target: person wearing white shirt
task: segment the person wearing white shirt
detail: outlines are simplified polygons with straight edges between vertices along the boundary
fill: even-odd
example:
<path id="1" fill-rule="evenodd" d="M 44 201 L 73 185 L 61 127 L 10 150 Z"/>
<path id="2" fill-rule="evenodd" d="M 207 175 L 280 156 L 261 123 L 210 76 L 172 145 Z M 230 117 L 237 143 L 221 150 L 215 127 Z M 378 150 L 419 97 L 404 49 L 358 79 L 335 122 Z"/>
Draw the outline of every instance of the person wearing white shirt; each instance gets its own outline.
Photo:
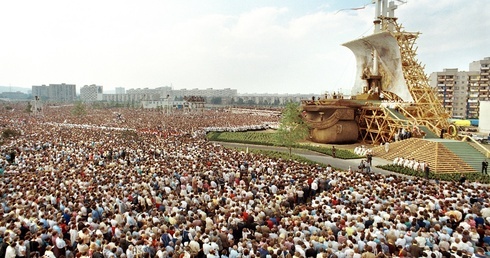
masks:
<path id="1" fill-rule="evenodd" d="M 393 163 L 393 165 L 397 165 L 399 160 L 399 159 L 397 156 L 393 161 L 392 165 Z"/>
<path id="2" fill-rule="evenodd" d="M 65 256 L 66 252 L 66 243 L 62 237 L 62 235 L 60 235 L 60 236 L 56 238 L 55 243 L 55 244 L 59 251 L 60 255 L 61 255 Z"/>
<path id="3" fill-rule="evenodd" d="M 405 239 L 403 234 L 401 234 L 399 238 L 395 241 L 395 246 L 400 247 L 398 246 L 404 247 L 405 247 L 405 246 L 407 243 L 406 239 Z"/>
<path id="4" fill-rule="evenodd" d="M 311 193 L 312 196 L 316 195 L 316 193 L 318 189 L 318 185 L 316 180 L 315 180 L 311 183 L 310 187 L 312 192 Z"/>
<path id="5" fill-rule="evenodd" d="M 48 258 L 56 258 L 56 257 L 51 249 L 53 248 L 51 246 L 47 246 L 49 247 L 46 247 L 46 250 L 44 256 Z M 6 254 L 6 257 L 7 258 L 10 258 L 8 257 L 7 256 Z"/>
<path id="6" fill-rule="evenodd" d="M 402 157 L 398 159 L 398 161 L 397 165 L 399 166 L 403 166 L 403 165 L 405 161 L 403 157 Z"/>
<path id="7" fill-rule="evenodd" d="M 69 231 L 70 238 L 70 242 L 73 244 L 75 244 L 78 237 L 78 231 L 76 229 L 76 225 L 72 225 L 71 229 Z"/>

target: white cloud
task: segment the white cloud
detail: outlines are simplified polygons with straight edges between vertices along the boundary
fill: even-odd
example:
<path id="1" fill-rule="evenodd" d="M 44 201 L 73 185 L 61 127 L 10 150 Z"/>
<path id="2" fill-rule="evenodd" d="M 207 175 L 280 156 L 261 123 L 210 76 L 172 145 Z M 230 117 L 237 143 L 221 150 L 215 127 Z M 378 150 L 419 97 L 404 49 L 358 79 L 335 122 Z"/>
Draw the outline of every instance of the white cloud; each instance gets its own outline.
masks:
<path id="1" fill-rule="evenodd" d="M 443 68 L 459 68 L 466 71 L 470 62 L 481 59 L 489 55 L 488 46 L 490 43 L 490 34 L 488 33 L 490 26 L 490 15 L 488 11 L 490 8 L 490 2 L 483 0 L 477 0 L 469 2 L 461 0 L 439 1 L 435 5 L 433 1 L 425 0 L 413 0 L 404 5 L 399 8 L 398 13 L 401 21 L 407 30 L 418 31 L 422 32 L 417 42 L 419 47 L 419 60 L 426 65 L 426 73 L 437 71 L 442 71 Z"/>
<path id="2" fill-rule="evenodd" d="M 76 83 L 78 87 L 94 83 L 109 88 L 120 87 L 154 87 L 173 84 L 175 88 L 236 88 L 240 92 L 257 92 L 320 93 L 341 88 L 347 91 L 353 85 L 355 64 L 353 54 L 341 44 L 372 32 L 373 6 L 369 5 L 364 9 L 337 12 L 331 3 L 321 3 L 309 10 L 299 9 L 301 5 L 274 1 L 254 2 L 253 7 L 242 9 L 227 2 L 213 1 L 208 4 L 197 1 L 184 2 L 176 1 L 77 1 L 29 1 L 31 8 L 25 8 L 25 3 L 12 2 L 4 6 L 0 21 L 3 38 L 0 54 L 1 83 L 27 87 L 32 85 L 63 82 Z M 488 12 L 490 1 L 475 0 L 470 3 L 462 0 L 440 1 L 410 0 L 395 11 L 400 21 L 408 31 L 421 31 L 418 54 L 419 61 L 427 65 L 427 73 L 449 67 L 467 68 L 469 62 L 488 56 L 490 19 Z M 345 4 L 344 8 L 357 7 L 358 3 L 352 6 Z"/>

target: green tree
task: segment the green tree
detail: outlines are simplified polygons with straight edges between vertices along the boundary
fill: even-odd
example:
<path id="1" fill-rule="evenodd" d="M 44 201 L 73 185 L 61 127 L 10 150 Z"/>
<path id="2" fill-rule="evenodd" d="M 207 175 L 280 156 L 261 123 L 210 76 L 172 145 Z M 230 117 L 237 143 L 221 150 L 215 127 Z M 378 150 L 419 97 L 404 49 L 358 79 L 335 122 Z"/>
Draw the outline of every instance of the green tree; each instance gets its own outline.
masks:
<path id="1" fill-rule="evenodd" d="M 212 97 L 211 100 L 211 104 L 217 105 L 221 105 L 222 103 L 222 98 L 220 97 Z"/>
<path id="2" fill-rule="evenodd" d="M 299 103 L 289 102 L 283 110 L 282 115 L 280 122 L 279 127 L 275 134 L 275 139 L 280 146 L 286 146 L 289 150 L 289 154 L 291 157 L 292 148 L 296 145 L 298 141 L 306 138 L 309 133 L 309 129 L 307 125 L 303 120 L 301 116 L 301 108 Z"/>
<path id="3" fill-rule="evenodd" d="M 83 102 L 81 101 L 77 101 L 74 106 L 72 110 L 72 114 L 76 116 L 83 116 L 87 114 L 86 108 Z"/>
<path id="4" fill-rule="evenodd" d="M 280 105 L 280 101 L 279 98 L 275 98 L 274 101 L 273 105 L 275 106 L 279 106 Z"/>

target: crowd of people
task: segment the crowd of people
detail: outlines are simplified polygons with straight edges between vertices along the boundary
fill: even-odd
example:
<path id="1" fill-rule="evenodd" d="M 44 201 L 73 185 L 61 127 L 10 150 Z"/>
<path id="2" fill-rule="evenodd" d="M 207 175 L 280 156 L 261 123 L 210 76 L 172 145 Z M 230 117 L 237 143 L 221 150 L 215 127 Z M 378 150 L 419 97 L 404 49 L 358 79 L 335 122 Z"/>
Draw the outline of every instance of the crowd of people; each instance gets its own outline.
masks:
<path id="1" fill-rule="evenodd" d="M 337 171 L 333 169 L 224 148 L 218 144 L 206 140 L 203 128 L 258 125 L 267 122 L 277 122 L 277 118 L 213 112 L 163 114 L 141 110 L 124 109 L 119 111 L 125 118 L 125 122 L 115 124 L 107 110 L 89 109 L 86 116 L 73 116 L 68 108 L 53 111 L 46 108 L 43 118 L 21 113 L 5 112 L 0 114 L 0 126 L 20 132 L 18 136 L 6 140 L 0 148 L 3 174 L 0 184 L 0 257 L 160 257 L 256 258 L 345 257 L 485 257 L 490 250 L 490 210 L 487 187 L 476 183 L 456 184 L 353 171 Z"/>

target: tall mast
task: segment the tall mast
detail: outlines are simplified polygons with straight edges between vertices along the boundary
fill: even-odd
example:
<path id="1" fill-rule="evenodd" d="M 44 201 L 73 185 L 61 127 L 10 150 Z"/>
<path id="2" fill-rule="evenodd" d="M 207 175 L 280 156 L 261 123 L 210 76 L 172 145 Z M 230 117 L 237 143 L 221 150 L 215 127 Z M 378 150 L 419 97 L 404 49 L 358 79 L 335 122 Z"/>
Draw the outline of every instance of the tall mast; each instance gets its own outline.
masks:
<path id="1" fill-rule="evenodd" d="M 392 1 L 389 2 L 388 10 L 387 8 L 388 15 L 387 17 L 391 18 L 395 18 L 395 14 L 394 13 L 397 8 L 397 5 Z M 388 27 L 388 31 L 393 32 L 394 28 L 394 26 L 393 22 L 389 22 Z"/>
<path id="2" fill-rule="evenodd" d="M 375 10 L 374 25 L 374 33 L 377 33 L 381 31 L 381 16 L 382 2 L 384 2 L 384 0 L 373 0 L 373 2 L 375 5 Z"/>
<path id="3" fill-rule="evenodd" d="M 382 3 L 385 0 L 374 0 L 373 3 L 375 3 L 375 8 L 374 27 L 374 34 L 379 33 L 381 30 L 381 18 L 380 20 Z M 373 63 L 372 74 L 376 76 L 378 75 L 378 59 L 377 54 L 378 56 L 376 49 L 374 49 L 373 52 Z"/>

